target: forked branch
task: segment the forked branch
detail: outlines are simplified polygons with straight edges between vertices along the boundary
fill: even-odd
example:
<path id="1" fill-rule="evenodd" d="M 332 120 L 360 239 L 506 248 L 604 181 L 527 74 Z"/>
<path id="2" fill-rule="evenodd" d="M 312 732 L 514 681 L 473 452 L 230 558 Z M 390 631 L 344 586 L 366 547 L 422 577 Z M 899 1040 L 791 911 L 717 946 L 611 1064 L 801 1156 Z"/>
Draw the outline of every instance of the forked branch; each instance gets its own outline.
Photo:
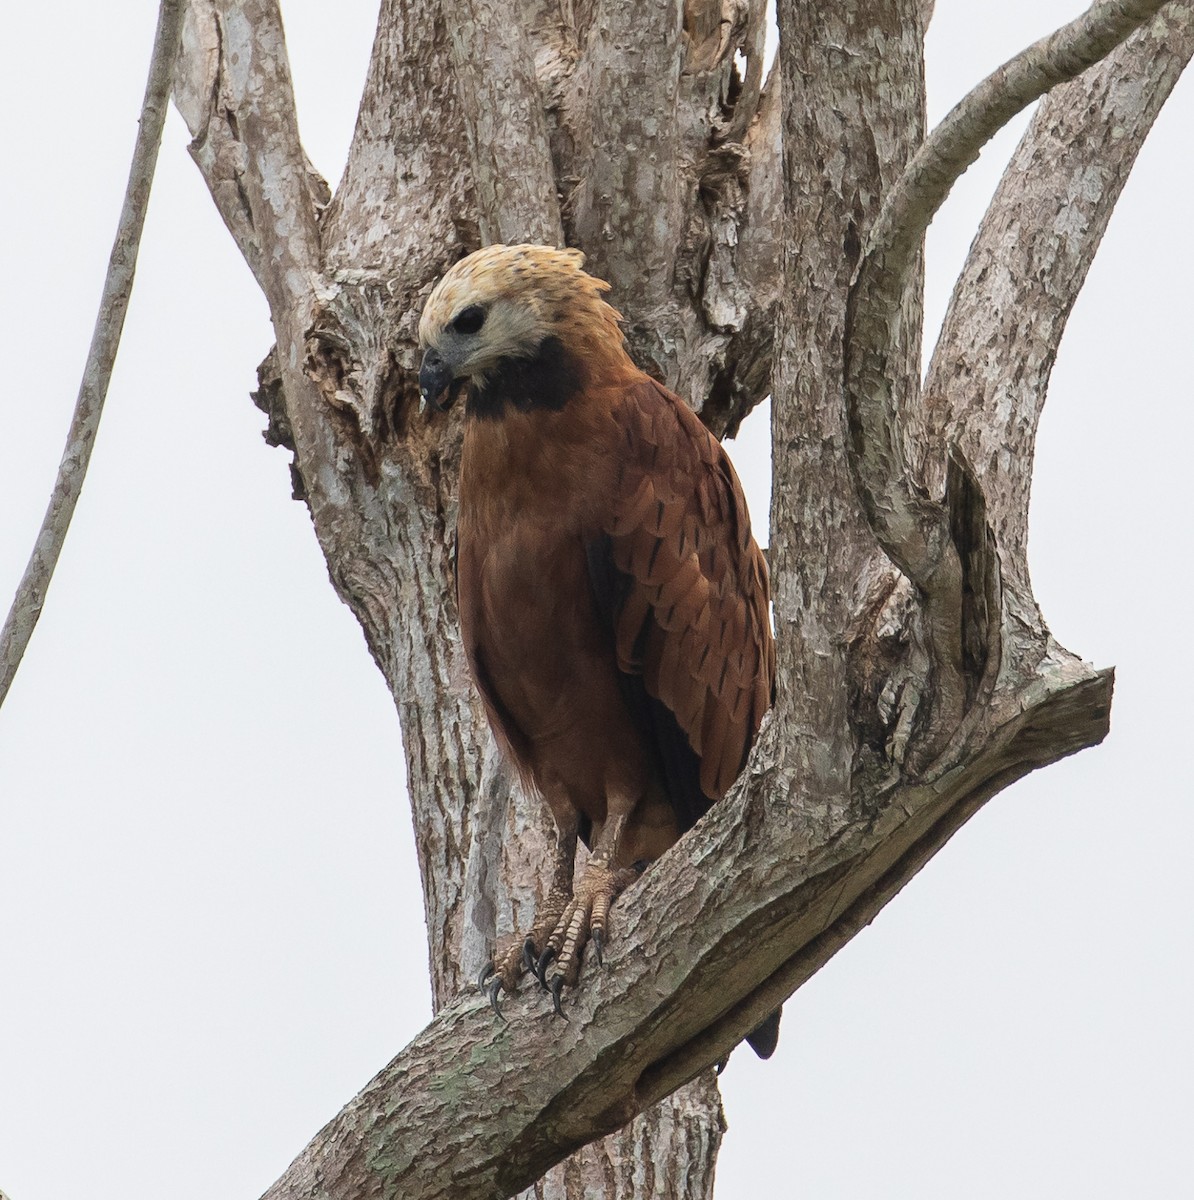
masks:
<path id="1" fill-rule="evenodd" d="M 985 492 L 1005 497 L 996 506 L 998 538 L 1005 567 L 1020 575 L 1026 589 L 1027 511 L 1033 441 L 1053 365 L 1072 308 L 1139 151 L 1153 123 L 1194 52 L 1194 1 L 1172 2 L 1091 71 L 1052 92 L 1038 110 L 1009 163 L 959 277 L 926 380 L 925 399 L 931 439 L 937 443 L 956 442 L 980 476 Z M 1014 458 L 1003 448 L 1016 446 Z"/>
<path id="2" fill-rule="evenodd" d="M 887 270 L 898 270 L 903 260 L 892 253 L 910 255 L 958 178 L 977 158 L 983 146 L 1019 112 L 1055 86 L 1076 77 L 1106 57 L 1136 29 L 1165 6 L 1170 0 L 1100 0 L 1081 16 L 1021 52 L 982 81 L 959 102 L 929 136 L 885 201 L 872 231 L 859 273 L 860 278 L 870 263 L 883 259 Z"/>
<path id="3" fill-rule="evenodd" d="M 845 342 L 845 391 L 851 440 L 851 464 L 867 517 L 883 549 L 920 590 L 924 598 L 936 685 L 937 707 L 928 739 L 929 751 L 936 750 L 957 723 L 966 704 L 964 597 L 973 588 L 951 533 L 960 515 L 925 492 L 906 462 L 904 416 L 894 399 L 892 356 L 907 338 L 901 326 L 901 308 L 926 228 L 962 172 L 974 161 L 985 142 L 1019 111 L 1055 85 L 1076 76 L 1107 55 L 1164 4 L 1164 0 L 1102 0 L 1077 19 L 1020 53 L 972 90 L 926 140 L 883 203 L 849 293 Z"/>

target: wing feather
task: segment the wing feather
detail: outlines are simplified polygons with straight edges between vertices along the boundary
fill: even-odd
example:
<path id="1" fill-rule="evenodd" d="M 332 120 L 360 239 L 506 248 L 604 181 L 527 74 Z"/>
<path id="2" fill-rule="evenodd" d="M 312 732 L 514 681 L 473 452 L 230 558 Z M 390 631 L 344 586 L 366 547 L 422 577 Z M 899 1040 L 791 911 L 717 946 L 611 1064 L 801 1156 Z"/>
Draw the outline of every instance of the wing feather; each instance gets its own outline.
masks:
<path id="1" fill-rule="evenodd" d="M 646 692 L 632 707 L 650 716 L 654 740 L 681 828 L 686 829 L 727 791 L 744 764 L 771 697 L 774 681 L 774 650 L 770 628 L 768 579 L 765 559 L 752 538 L 743 492 L 724 450 L 686 405 L 646 377 L 623 392 L 616 413 L 622 431 L 618 485 L 599 540 L 588 549 L 595 596 L 615 639 L 617 659 L 627 693 Z"/>

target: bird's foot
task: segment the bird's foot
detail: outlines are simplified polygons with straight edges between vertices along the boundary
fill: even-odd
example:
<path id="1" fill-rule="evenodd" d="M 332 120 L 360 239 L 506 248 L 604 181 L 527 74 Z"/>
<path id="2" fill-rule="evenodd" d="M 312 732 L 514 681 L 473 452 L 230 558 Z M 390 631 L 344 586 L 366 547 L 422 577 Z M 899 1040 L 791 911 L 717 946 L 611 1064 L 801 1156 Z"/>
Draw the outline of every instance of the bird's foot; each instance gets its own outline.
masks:
<path id="1" fill-rule="evenodd" d="M 478 987 L 488 995 L 491 1006 L 501 1016 L 500 1000 L 502 992 L 511 993 L 518 991 L 522 976 L 529 973 L 537 977 L 543 988 L 548 987 L 543 972 L 546 965 L 542 958 L 549 936 L 556 927 L 572 899 L 571 893 L 553 889 L 536 914 L 535 921 L 527 935 L 516 934 L 502 940 L 491 961 L 486 964 L 478 978 Z"/>
<path id="2" fill-rule="evenodd" d="M 574 987 L 578 981 L 582 957 L 586 944 L 591 942 L 598 965 L 602 965 L 603 948 L 608 939 L 608 914 L 614 898 L 640 874 L 635 868 L 615 868 L 595 855 L 586 867 L 570 901 L 563 910 L 549 936 L 537 964 L 537 973 L 542 984 L 551 992 L 556 1013 L 564 1016 L 560 1000 L 563 987 Z M 550 979 L 547 974 L 549 966 L 553 969 Z"/>

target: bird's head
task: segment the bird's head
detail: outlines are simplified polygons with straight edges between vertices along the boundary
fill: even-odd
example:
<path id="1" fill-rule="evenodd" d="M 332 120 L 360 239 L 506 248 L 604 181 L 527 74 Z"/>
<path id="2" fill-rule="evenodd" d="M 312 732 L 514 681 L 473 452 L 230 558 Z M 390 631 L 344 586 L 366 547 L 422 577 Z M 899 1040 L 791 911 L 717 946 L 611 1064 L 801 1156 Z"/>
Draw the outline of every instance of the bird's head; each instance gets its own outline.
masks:
<path id="1" fill-rule="evenodd" d="M 424 352 L 419 377 L 422 404 L 445 410 L 469 381 L 480 387 L 511 364 L 528 363 L 544 353 L 545 346 L 566 346 L 581 355 L 594 338 L 606 337 L 621 352 L 622 339 L 617 312 L 602 299 L 609 285 L 583 272 L 584 255 L 579 250 L 533 245 L 496 245 L 476 251 L 454 265 L 437 284 L 426 303 L 419 325 L 419 340 Z"/>

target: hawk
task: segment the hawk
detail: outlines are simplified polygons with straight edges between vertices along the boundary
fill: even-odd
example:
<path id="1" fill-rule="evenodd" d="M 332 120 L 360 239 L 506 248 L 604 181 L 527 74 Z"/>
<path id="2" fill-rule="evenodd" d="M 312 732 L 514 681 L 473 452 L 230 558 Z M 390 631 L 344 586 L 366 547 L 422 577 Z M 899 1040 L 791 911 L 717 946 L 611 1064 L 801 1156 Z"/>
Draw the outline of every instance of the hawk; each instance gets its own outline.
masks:
<path id="1" fill-rule="evenodd" d="M 619 315 L 604 299 L 609 285 L 584 272 L 581 252 L 533 245 L 491 245 L 455 263 L 430 294 L 419 325 L 422 401 L 442 411 L 463 394 L 465 412 L 457 537 L 457 594 L 463 646 L 492 730 L 527 789 L 548 804 L 558 833 L 549 893 L 524 939 L 496 958 L 481 976 L 493 1004 L 531 970 L 551 992 L 558 1011 L 562 988 L 575 986 L 587 942 L 600 962 L 616 895 L 723 797 L 741 770 L 773 696 L 775 668 L 766 559 L 753 538 L 743 490 L 723 448 L 685 403 L 634 365 L 624 345 Z M 779 1012 L 749 1038 L 764 1057 L 775 1047 Z M 579 881 L 573 877 L 577 838 L 591 850 Z"/>

